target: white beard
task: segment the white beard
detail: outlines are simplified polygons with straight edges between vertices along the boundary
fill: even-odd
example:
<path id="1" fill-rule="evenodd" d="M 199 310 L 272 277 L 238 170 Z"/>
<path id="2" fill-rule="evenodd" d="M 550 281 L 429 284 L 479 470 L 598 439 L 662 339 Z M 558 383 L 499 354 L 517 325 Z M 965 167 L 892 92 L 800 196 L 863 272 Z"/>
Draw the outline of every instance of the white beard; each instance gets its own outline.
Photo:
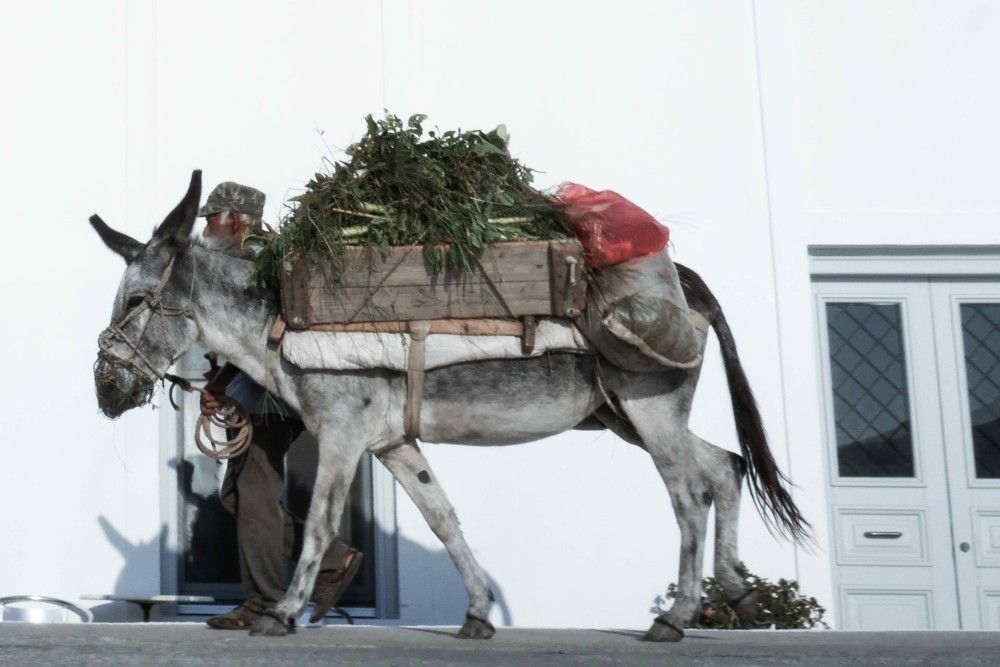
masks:
<path id="1" fill-rule="evenodd" d="M 210 250 L 225 252 L 233 252 L 239 249 L 239 244 L 233 240 L 224 238 L 217 236 L 203 236 L 197 238 L 198 244 Z"/>

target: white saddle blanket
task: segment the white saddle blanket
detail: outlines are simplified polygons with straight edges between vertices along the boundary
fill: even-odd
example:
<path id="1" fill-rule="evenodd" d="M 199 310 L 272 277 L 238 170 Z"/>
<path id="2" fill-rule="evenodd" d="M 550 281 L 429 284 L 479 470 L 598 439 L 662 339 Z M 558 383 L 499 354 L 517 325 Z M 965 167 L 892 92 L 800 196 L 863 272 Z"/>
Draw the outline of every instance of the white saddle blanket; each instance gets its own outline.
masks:
<path id="1" fill-rule="evenodd" d="M 283 358 L 301 369 L 354 370 L 378 368 L 399 371 L 407 371 L 407 358 L 412 339 L 408 333 L 371 333 L 304 331 L 286 331 L 282 339 L 280 350 Z M 589 353 L 592 349 L 578 328 L 566 320 L 540 319 L 537 325 L 534 348 L 528 355 L 522 352 L 521 338 L 514 336 L 428 334 L 425 344 L 425 369 L 432 369 L 464 362 L 500 359 L 531 358 L 550 352 Z"/>

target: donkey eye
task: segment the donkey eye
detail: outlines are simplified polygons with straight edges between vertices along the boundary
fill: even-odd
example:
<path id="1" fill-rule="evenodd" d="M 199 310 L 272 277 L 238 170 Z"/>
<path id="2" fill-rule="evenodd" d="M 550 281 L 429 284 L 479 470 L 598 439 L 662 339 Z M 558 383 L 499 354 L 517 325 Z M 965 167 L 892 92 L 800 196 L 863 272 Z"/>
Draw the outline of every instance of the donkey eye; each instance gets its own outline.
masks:
<path id="1" fill-rule="evenodd" d="M 144 296 L 140 295 L 130 295 L 126 300 L 125 307 L 125 311 L 128 312 L 134 309 L 142 304 Z"/>

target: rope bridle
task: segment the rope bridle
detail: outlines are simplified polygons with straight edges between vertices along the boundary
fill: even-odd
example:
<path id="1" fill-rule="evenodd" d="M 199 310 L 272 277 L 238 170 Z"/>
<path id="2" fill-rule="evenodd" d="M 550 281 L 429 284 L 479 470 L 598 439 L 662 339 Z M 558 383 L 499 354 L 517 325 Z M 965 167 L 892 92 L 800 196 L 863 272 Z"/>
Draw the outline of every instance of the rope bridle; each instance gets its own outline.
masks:
<path id="1" fill-rule="evenodd" d="M 170 349 L 166 342 L 166 317 L 180 316 L 193 319 L 193 313 L 190 308 L 184 308 L 167 306 L 162 303 L 162 295 L 176 262 L 176 254 L 172 254 L 166 269 L 152 292 L 126 296 L 126 305 L 136 298 L 141 301 L 134 307 L 130 308 L 122 319 L 112 324 L 99 335 L 99 342 L 100 353 L 117 365 L 153 381 L 165 379 L 165 375 L 156 369 L 139 347 L 139 343 L 145 338 L 148 329 L 155 316 L 159 317 L 161 342 L 166 350 Z M 127 325 L 147 312 L 151 314 L 143 324 L 135 341 L 124 331 Z M 130 349 L 129 358 L 123 359 L 112 352 L 112 346 L 117 343 L 122 343 Z"/>
<path id="2" fill-rule="evenodd" d="M 201 414 L 196 423 L 195 442 L 201 452 L 217 461 L 241 455 L 251 443 L 253 429 L 248 415 L 238 403 L 226 396 L 216 397 L 209 392 L 193 386 L 187 379 L 165 372 L 159 372 L 139 347 L 155 317 L 158 321 L 162 348 L 172 352 L 167 340 L 166 317 L 181 317 L 195 319 L 192 308 L 165 305 L 162 301 L 163 293 L 174 269 L 177 254 L 173 253 L 161 277 L 151 292 L 131 295 L 126 298 L 126 304 L 136 297 L 140 302 L 130 309 L 121 320 L 112 324 L 100 334 L 98 358 L 113 367 L 120 367 L 153 383 L 157 381 L 170 381 L 171 385 L 168 395 L 171 404 L 176 410 L 180 409 L 173 397 L 173 389 L 178 386 L 183 390 L 219 400 L 224 406 L 210 415 Z M 142 325 L 137 337 L 133 339 L 125 331 L 126 325 L 148 312 L 149 316 Z M 237 431 L 232 439 L 217 439 L 211 433 L 211 426 Z M 120 342 L 131 350 L 127 359 L 113 353 L 113 345 Z M 180 356 L 171 354 L 173 363 Z M 194 281 L 193 275 L 191 290 L 193 295 Z"/>

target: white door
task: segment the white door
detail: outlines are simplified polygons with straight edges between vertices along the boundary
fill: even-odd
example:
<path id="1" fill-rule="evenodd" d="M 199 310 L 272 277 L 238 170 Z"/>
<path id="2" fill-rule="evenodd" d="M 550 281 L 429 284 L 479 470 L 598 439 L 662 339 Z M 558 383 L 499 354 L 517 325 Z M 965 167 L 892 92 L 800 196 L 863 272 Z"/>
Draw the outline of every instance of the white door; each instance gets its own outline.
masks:
<path id="1" fill-rule="evenodd" d="M 1000 287 L 994 282 L 962 282 L 950 280 L 931 283 L 931 289 L 935 319 L 935 338 L 939 342 L 937 358 L 941 387 L 941 410 L 950 494 L 954 557 L 962 628 L 1000 630 Z"/>
<path id="2" fill-rule="evenodd" d="M 861 283 L 825 282 L 816 285 L 824 393 L 833 544 L 831 551 L 838 597 L 839 627 L 846 629 L 956 629 L 959 624 L 945 462 L 934 357 L 935 345 L 929 285 L 926 281 Z"/>

